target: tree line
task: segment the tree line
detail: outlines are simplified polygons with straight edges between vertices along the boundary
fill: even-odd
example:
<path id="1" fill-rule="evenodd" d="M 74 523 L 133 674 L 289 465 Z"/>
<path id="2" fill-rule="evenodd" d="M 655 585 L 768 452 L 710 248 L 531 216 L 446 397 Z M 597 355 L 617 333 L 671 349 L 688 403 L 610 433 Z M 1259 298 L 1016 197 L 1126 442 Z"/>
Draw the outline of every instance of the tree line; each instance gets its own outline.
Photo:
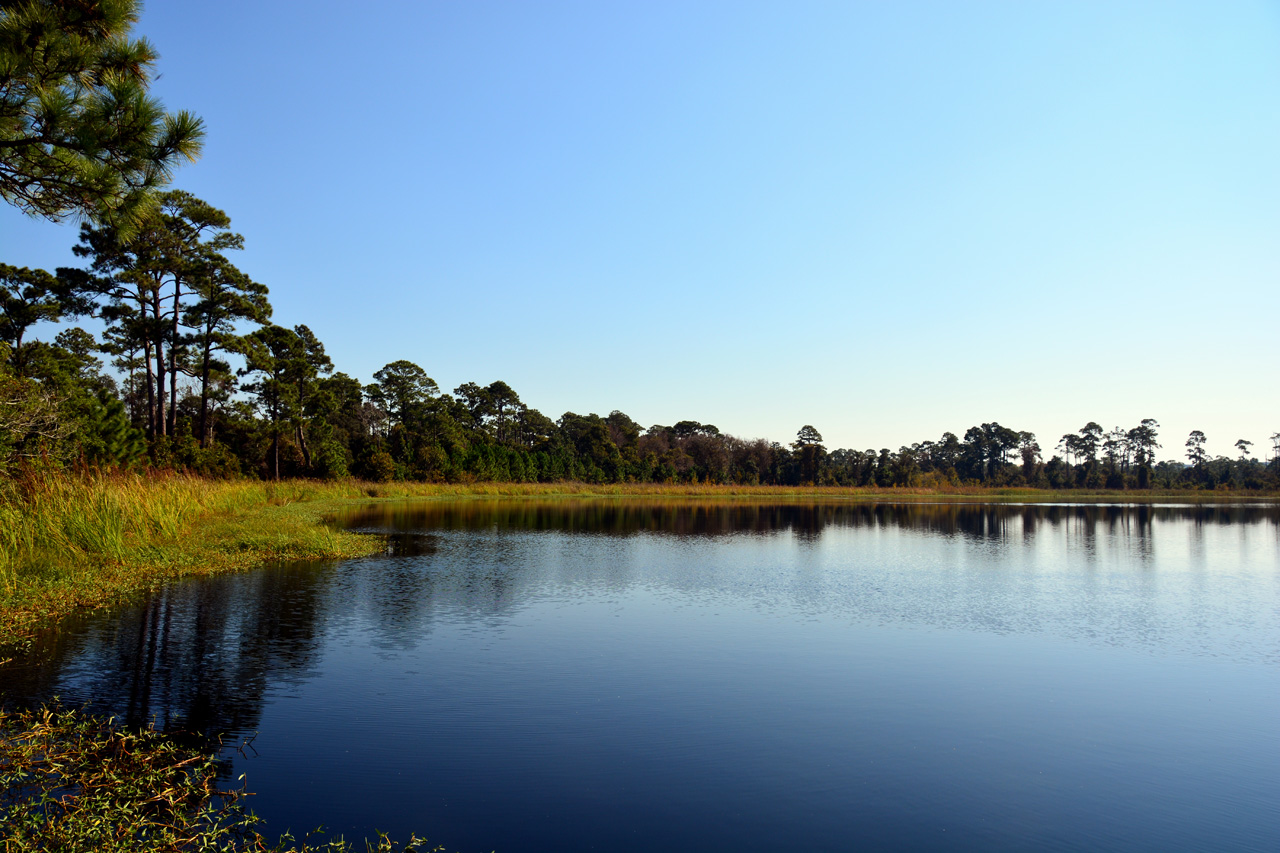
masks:
<path id="1" fill-rule="evenodd" d="M 307 325 L 275 325 L 267 287 L 238 270 L 230 256 L 245 246 L 224 212 L 179 189 L 157 194 L 155 209 L 127 230 L 110 223 L 85 222 L 74 250 L 85 266 L 48 272 L 0 264 L 0 386 L 3 390 L 0 449 L 9 466 L 22 459 L 107 466 L 151 465 L 213 476 L 360 478 L 375 480 L 550 482 L 557 481 L 921 487 L 972 484 L 1050 488 L 1275 488 L 1280 482 L 1280 433 L 1274 434 L 1270 465 L 1250 457 L 1251 442 L 1238 440 L 1239 459 L 1208 456 L 1203 433 L 1193 430 L 1185 444 L 1187 462 L 1156 461 L 1160 424 L 1153 419 L 1108 431 L 1094 421 L 1060 439 L 1047 462 L 1036 435 L 992 422 L 892 450 L 827 449 L 818 429 L 804 424 L 791 443 L 741 438 L 695 420 L 644 426 L 618 409 L 606 414 L 565 412 L 554 420 L 531 406 L 505 381 L 467 382 L 445 393 L 420 365 L 401 358 L 377 370 L 367 384 L 337 370 L 320 340 Z M 99 339 L 79 327 L 64 328 L 52 342 L 27 340 L 35 323 L 94 315 L 106 326 Z"/>
<path id="2" fill-rule="evenodd" d="M 1194 430 L 1186 441 L 1186 462 L 1156 462 L 1159 424 L 1153 419 L 1108 431 L 1093 421 L 1059 441 L 1047 462 L 1034 434 L 988 423 L 897 449 L 828 451 L 818 430 L 805 424 L 791 443 L 739 438 L 694 420 L 643 426 L 621 411 L 549 417 L 528 406 L 504 381 L 465 383 L 445 393 L 422 367 L 408 360 L 391 361 L 366 384 L 338 370 L 308 326 L 274 324 L 268 288 L 237 268 L 232 258 L 245 244 L 225 212 L 182 190 L 165 190 L 175 166 L 200 155 L 203 122 L 187 112 L 167 113 L 148 90 L 156 54 L 146 40 L 130 37 L 140 9 L 136 0 L 17 0 L 0 3 L 0 196 L 34 216 L 83 219 L 74 253 L 84 265 L 48 271 L 0 264 L 0 467 L 39 464 L 172 468 L 213 476 L 364 478 L 372 480 L 659 482 L 912 487 L 970 483 L 1054 488 L 1277 487 L 1280 483 L 1280 433 L 1273 434 L 1270 465 L 1250 457 L 1251 442 L 1239 440 L 1239 459 L 1207 456 L 1204 435 Z M 29 340 L 36 324 L 89 316 L 104 324 L 100 337 L 69 325 L 51 342 Z"/>

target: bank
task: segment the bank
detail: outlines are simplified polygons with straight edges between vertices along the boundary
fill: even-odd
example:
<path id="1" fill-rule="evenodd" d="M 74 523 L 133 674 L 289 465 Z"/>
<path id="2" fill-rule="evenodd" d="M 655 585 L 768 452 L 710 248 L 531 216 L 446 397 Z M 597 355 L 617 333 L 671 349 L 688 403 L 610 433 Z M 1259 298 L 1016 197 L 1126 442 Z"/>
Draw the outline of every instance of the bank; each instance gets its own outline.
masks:
<path id="1" fill-rule="evenodd" d="M 456 484 L 219 480 L 168 473 L 138 474 L 45 472 L 0 480 L 0 661 L 73 612 L 110 607 L 182 577 L 246 570 L 274 561 L 341 558 L 369 554 L 383 547 L 379 540 L 326 525 L 324 520 L 357 503 L 384 500 L 594 496 L 620 498 L 818 499 L 873 501 L 1033 501 L 1212 502 L 1276 498 L 1251 492 L 1068 492 L 1011 488 L 957 487 L 942 491 L 927 489 L 855 489 L 839 487 L 785 487 L 683 484 L 486 483 Z"/>
<path id="2" fill-rule="evenodd" d="M 493 484 L 445 485 L 291 481 L 217 481 L 171 474 L 49 473 L 0 480 L 0 633 L 7 649 L 17 650 L 73 612 L 114 606 L 182 577 L 249 570 L 272 561 L 353 557 L 382 550 L 383 540 L 342 530 L 326 520 L 348 508 L 373 501 L 597 497 L 616 500 L 982 502 L 1107 501 L 1214 502 L 1264 499 L 1260 494 L 1051 492 L 1022 489 L 884 490 L 696 485 Z M 212 850 L 347 851 L 367 848 L 338 842 L 262 838 L 243 804 L 242 780 L 220 779 L 216 745 L 149 731 L 132 731 L 69 708 L 0 709 L 0 847 L 7 851 L 65 850 Z M 428 850 L 411 839 L 405 847 L 374 838 L 369 850 Z"/>

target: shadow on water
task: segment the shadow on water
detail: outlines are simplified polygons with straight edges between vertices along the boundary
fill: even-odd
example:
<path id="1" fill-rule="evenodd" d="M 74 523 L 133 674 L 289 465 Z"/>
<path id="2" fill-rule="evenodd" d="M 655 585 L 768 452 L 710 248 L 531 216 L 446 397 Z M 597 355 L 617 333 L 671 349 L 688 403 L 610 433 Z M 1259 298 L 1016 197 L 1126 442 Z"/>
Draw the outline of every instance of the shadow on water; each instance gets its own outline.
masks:
<path id="1" fill-rule="evenodd" d="M 43 635 L 29 654 L 0 669 L 0 698 L 23 704 L 60 699 L 116 718 L 129 725 L 154 724 L 157 728 L 209 734 L 251 731 L 258 725 L 265 688 L 276 680 L 296 678 L 312 665 L 318 646 L 316 631 L 327 571 L 323 566 L 280 565 L 230 577 L 194 580 L 169 585 L 140 602 L 110 614 L 97 614 L 68 621 L 60 630 Z"/>

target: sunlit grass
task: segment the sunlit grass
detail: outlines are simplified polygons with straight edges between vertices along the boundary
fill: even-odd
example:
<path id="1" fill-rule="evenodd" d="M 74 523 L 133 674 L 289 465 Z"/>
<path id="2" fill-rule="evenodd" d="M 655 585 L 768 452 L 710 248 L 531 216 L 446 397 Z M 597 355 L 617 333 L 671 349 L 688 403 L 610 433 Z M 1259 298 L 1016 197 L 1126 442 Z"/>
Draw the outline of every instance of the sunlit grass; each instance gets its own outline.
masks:
<path id="1" fill-rule="evenodd" d="M 447 484 L 290 481 L 218 481 L 174 474 L 44 473 L 0 479 L 0 648 L 11 647 L 77 609 L 103 607 L 181 576 L 242 570 L 271 561 L 334 558 L 370 553 L 381 543 L 321 523 L 324 518 L 358 501 L 409 499 L 447 500 L 486 497 L 601 497 L 930 501 L 1000 500 L 1013 501 L 1103 501 L 1218 500 L 1228 496 L 1203 493 L 1068 491 L 966 487 L 879 489 L 678 484 L 505 484 L 497 483 Z"/>
<path id="2" fill-rule="evenodd" d="M 177 475 L 38 474 L 0 482 L 0 645 L 10 645 L 77 608 L 102 606 L 179 576 L 248 568 L 272 560 L 334 557 L 366 552 L 372 547 L 366 539 L 320 524 L 319 502 L 364 496 L 357 485 L 322 485 L 303 482 L 282 484 L 214 481 Z"/>

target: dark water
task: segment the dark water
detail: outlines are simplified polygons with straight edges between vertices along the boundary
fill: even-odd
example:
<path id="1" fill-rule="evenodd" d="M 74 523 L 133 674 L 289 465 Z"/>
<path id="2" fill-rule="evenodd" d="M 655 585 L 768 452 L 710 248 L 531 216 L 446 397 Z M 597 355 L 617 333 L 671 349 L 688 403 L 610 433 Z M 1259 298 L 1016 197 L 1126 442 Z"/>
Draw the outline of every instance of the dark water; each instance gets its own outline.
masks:
<path id="1" fill-rule="evenodd" d="M 59 696 L 138 721 L 256 739 L 243 753 L 228 749 L 229 774 L 246 773 L 255 808 L 276 831 L 326 825 L 351 839 L 382 829 L 402 838 L 414 830 L 457 851 L 699 850 L 1280 850 L 1280 510 L 1274 506 L 1180 507 L 696 503 L 631 501 L 384 504 L 347 522 L 388 535 L 388 555 L 336 564 L 292 566 L 173 586 L 128 612 L 75 624 L 29 659 L 0 670 L 0 688 L 12 702 Z"/>

